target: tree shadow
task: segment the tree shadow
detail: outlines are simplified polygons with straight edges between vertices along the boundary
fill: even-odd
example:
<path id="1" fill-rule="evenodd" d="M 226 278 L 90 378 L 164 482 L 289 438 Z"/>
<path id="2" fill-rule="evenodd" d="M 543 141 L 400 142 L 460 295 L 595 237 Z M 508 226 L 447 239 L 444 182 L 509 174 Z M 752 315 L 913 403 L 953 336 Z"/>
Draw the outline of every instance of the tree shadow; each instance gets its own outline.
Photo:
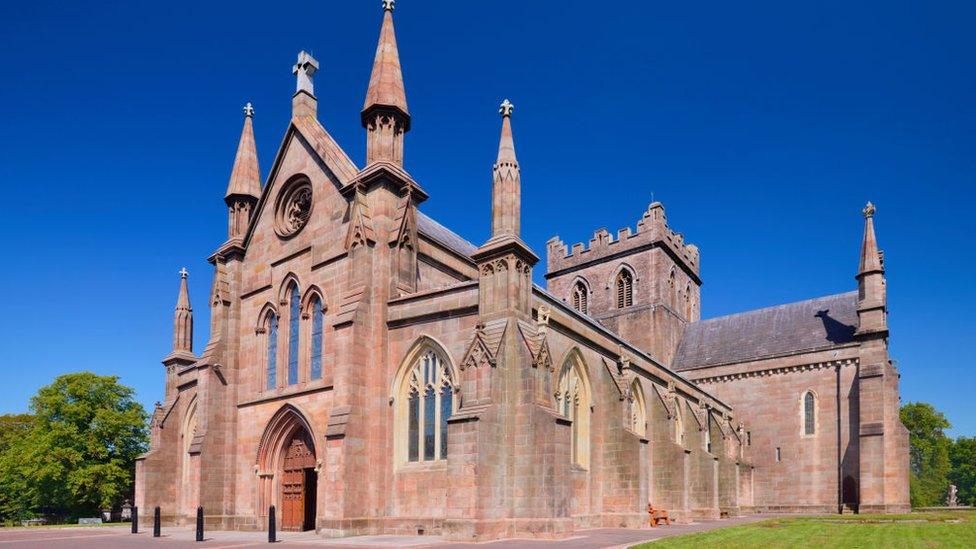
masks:
<path id="1" fill-rule="evenodd" d="M 845 324 L 833 318 L 829 314 L 829 309 L 819 311 L 814 315 L 822 320 L 826 334 L 826 339 L 834 344 L 850 342 L 853 338 L 856 329 L 855 326 Z"/>

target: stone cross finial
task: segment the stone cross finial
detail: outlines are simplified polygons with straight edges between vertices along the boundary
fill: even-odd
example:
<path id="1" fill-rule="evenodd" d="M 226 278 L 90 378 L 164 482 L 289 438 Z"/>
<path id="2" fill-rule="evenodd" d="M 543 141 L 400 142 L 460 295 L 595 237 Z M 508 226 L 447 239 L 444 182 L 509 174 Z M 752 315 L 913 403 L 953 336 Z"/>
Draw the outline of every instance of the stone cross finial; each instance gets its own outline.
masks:
<path id="1" fill-rule="evenodd" d="M 382 0 L 382 4 L 384 11 L 393 11 L 395 6 L 395 0 Z"/>
<path id="2" fill-rule="evenodd" d="M 514 110 L 514 105 L 506 98 L 501 104 L 499 110 L 500 114 L 504 117 L 510 117 Z"/>
<path id="3" fill-rule="evenodd" d="M 297 76 L 296 92 L 305 91 L 310 95 L 314 96 L 314 90 L 312 77 L 319 68 L 318 62 L 308 53 L 303 50 L 298 55 L 298 59 L 293 68 L 293 74 Z"/>
<path id="4" fill-rule="evenodd" d="M 243 110 L 245 117 L 253 117 L 254 115 L 254 110 L 252 105 L 249 101 L 244 107 Z"/>
<path id="5" fill-rule="evenodd" d="M 186 268 L 184 266 L 179 272 L 179 273 L 181 276 L 181 278 L 186 279 L 188 276 L 188 272 Z"/>
<path id="6" fill-rule="evenodd" d="M 862 212 L 865 218 L 870 218 L 875 214 L 876 210 L 875 206 L 869 201 L 866 205 Z"/>

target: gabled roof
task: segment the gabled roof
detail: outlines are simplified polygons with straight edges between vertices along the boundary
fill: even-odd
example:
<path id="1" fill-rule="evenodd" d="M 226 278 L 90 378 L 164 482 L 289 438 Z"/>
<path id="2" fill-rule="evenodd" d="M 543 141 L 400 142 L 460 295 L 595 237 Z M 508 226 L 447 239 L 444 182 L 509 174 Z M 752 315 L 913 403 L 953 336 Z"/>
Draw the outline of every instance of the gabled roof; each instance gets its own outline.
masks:
<path id="1" fill-rule="evenodd" d="M 857 311 L 857 292 L 855 291 L 695 322 L 686 327 L 672 366 L 673 370 L 680 371 L 797 353 L 829 349 L 851 343 L 858 322 Z"/>
<path id="2" fill-rule="evenodd" d="M 477 249 L 477 247 L 452 231 L 443 226 L 418 210 L 417 213 L 417 221 L 418 231 L 429 238 L 443 245 L 452 251 L 458 254 L 469 258 Z"/>

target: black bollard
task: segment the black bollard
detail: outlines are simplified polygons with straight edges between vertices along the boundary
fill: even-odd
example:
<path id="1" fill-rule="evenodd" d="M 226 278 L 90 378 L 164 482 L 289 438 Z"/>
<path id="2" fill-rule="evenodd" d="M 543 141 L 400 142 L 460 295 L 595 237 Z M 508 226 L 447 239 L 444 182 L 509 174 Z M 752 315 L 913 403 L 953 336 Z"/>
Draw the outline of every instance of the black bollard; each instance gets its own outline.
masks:
<path id="1" fill-rule="evenodd" d="M 268 543 L 276 543 L 276 508 L 272 505 L 269 509 L 268 537 Z"/>
<path id="2" fill-rule="evenodd" d="M 131 512 L 132 512 L 131 519 L 132 523 L 131 524 L 131 534 L 138 534 L 138 506 L 133 506 Z"/>
<path id="3" fill-rule="evenodd" d="M 156 506 L 154 509 L 153 532 L 153 537 L 160 537 L 160 507 Z"/>
<path id="4" fill-rule="evenodd" d="M 197 508 L 196 529 L 196 541 L 201 542 L 204 540 L 204 518 L 202 505 Z"/>

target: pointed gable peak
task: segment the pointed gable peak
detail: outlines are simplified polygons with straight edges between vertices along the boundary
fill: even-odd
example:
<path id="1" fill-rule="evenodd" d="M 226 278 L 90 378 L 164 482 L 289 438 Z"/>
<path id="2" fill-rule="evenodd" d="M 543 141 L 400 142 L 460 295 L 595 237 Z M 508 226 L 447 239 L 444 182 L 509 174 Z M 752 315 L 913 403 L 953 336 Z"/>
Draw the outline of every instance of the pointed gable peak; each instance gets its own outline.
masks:
<path id="1" fill-rule="evenodd" d="M 364 121 L 366 112 L 375 107 L 386 107 L 399 110 L 407 117 L 409 126 L 409 117 L 393 21 L 394 0 L 383 0 L 383 21 L 363 109 Z"/>
<path id="2" fill-rule="evenodd" d="M 229 199 L 233 196 L 248 196 L 256 199 L 260 196 L 261 190 L 260 175 L 253 128 L 253 122 L 254 110 L 250 102 L 244 106 L 244 123 L 239 143 L 225 197 Z"/>
<path id="3" fill-rule="evenodd" d="M 865 218 L 865 226 L 860 259 L 858 276 L 874 272 L 884 272 L 874 227 L 873 220 L 876 210 L 875 206 L 869 201 L 862 211 Z"/>
<path id="4" fill-rule="evenodd" d="M 500 105 L 499 112 L 502 117 L 502 125 L 500 137 L 499 147 L 496 165 L 507 164 L 517 164 L 515 152 L 513 134 L 510 120 L 515 106 L 506 98 Z"/>

